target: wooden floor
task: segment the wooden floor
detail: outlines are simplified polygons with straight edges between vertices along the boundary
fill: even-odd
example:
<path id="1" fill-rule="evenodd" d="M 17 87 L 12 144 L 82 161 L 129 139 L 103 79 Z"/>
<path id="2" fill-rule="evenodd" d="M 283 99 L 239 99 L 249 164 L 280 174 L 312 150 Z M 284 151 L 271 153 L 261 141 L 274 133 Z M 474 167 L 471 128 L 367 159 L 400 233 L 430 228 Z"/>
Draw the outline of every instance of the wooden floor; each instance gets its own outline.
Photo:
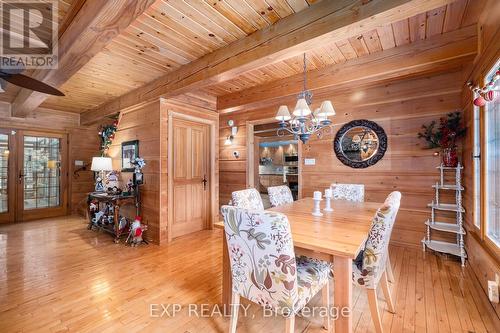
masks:
<path id="1" fill-rule="evenodd" d="M 229 319 L 218 316 L 204 318 L 188 315 L 188 303 L 196 303 L 198 316 L 202 316 L 201 304 L 208 304 L 210 312 L 218 310 L 212 306 L 219 302 L 221 290 L 221 231 L 204 231 L 177 240 L 168 246 L 146 246 L 135 248 L 113 243 L 109 235 L 86 230 L 83 219 L 69 217 L 11 225 L 0 225 L 0 332 L 53 332 L 70 331 L 77 332 L 227 332 Z M 395 248 L 391 249 L 396 281 L 391 287 L 398 313 L 393 315 L 385 311 L 386 304 L 379 292 L 383 324 L 387 332 L 494 332 L 500 328 L 500 321 L 488 303 L 470 269 L 462 270 L 458 262 L 413 249 Z M 246 316 L 240 315 L 238 332 L 283 332 L 285 321 L 281 318 L 263 318 L 259 306 L 251 306 Z M 371 332 L 373 328 L 364 291 L 355 288 L 354 326 L 356 332 Z M 298 318 L 296 332 L 323 332 L 320 318 Z M 162 312 L 160 304 L 166 305 L 180 303 L 184 308 L 174 317 L 156 317 Z M 150 316 L 151 305 L 155 311 Z"/>

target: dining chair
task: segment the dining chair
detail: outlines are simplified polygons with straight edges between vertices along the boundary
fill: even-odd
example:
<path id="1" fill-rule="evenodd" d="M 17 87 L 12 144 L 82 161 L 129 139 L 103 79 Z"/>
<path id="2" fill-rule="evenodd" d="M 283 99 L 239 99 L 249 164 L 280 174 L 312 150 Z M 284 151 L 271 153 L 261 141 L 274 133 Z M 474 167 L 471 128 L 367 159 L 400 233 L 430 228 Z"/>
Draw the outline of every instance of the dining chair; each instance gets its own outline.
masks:
<path id="1" fill-rule="evenodd" d="M 226 236 L 230 262 L 232 281 L 232 307 L 230 323 L 230 332 L 234 333 L 236 329 L 240 302 L 240 297 L 247 299 L 286 318 L 286 332 L 294 332 L 295 315 L 321 290 L 324 306 L 330 311 L 329 281 L 332 276 L 330 263 L 324 261 L 303 256 L 296 257 L 289 223 L 286 215 L 275 212 L 243 209 L 232 206 L 224 206 L 220 209 L 224 219 L 224 229 Z M 324 319 L 324 325 L 330 332 L 330 321 L 328 315 Z"/>
<path id="2" fill-rule="evenodd" d="M 377 333 L 383 332 L 378 305 L 376 290 L 378 285 L 381 285 L 388 307 L 389 312 L 395 313 L 395 309 L 392 300 L 387 279 L 388 249 L 390 239 L 393 227 L 400 204 L 401 196 L 401 192 L 395 191 L 390 194 L 385 201 L 382 207 L 379 208 L 373 218 L 367 241 L 363 250 L 353 263 L 353 282 L 359 286 L 364 287 L 367 291 L 368 300 L 370 308 L 372 319 Z"/>
<path id="3" fill-rule="evenodd" d="M 330 185 L 333 193 L 333 199 L 338 200 L 345 200 L 359 202 L 364 202 L 364 184 L 334 184 L 336 183 Z"/>
<path id="4" fill-rule="evenodd" d="M 283 186 L 278 186 L 268 187 L 267 190 L 269 195 L 269 199 L 272 207 L 276 207 L 280 206 L 284 204 L 291 203 L 294 201 L 292 193 L 289 187 L 285 185 L 281 185 Z"/>
<path id="5" fill-rule="evenodd" d="M 242 190 L 232 192 L 232 205 L 239 208 L 249 209 L 256 210 L 264 210 L 263 202 L 259 192 L 254 188 Z"/>

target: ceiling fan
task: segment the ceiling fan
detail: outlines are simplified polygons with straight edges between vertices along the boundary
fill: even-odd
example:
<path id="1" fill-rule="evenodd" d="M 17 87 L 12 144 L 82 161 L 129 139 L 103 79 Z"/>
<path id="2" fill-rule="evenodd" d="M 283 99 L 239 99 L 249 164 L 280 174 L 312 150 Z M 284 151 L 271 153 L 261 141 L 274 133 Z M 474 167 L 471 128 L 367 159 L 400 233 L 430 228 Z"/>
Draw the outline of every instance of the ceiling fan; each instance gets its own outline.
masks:
<path id="1" fill-rule="evenodd" d="M 65 96 L 65 94 L 57 89 L 40 81 L 25 75 L 19 73 L 25 70 L 22 68 L 8 69 L 0 67 L 0 93 L 4 91 L 5 85 L 5 81 L 20 87 L 43 93 L 58 96 Z"/>

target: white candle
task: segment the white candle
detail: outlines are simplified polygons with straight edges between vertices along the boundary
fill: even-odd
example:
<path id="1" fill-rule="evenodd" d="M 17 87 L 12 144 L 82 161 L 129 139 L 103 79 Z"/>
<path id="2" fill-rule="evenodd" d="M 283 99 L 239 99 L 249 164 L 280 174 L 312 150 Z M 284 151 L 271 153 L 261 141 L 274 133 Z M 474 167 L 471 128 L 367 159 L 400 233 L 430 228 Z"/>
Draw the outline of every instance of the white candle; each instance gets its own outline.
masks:
<path id="1" fill-rule="evenodd" d="M 329 188 L 325 190 L 325 197 L 328 198 L 332 198 L 332 190 Z"/>
<path id="2" fill-rule="evenodd" d="M 319 191 L 314 191 L 313 198 L 315 200 L 321 200 L 322 196 L 322 193 Z"/>

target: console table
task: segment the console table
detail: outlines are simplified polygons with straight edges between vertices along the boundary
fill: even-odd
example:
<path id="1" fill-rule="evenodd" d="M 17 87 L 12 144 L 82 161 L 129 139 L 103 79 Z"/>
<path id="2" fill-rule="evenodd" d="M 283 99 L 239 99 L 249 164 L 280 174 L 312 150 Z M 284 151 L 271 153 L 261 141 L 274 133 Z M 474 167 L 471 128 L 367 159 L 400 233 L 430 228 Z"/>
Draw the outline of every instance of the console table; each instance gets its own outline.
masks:
<path id="1" fill-rule="evenodd" d="M 135 206 L 137 211 L 138 211 L 139 204 L 138 197 L 134 195 L 115 195 L 107 194 L 104 192 L 93 192 L 88 194 L 87 207 L 88 217 L 89 221 L 88 228 L 90 230 L 94 227 L 99 230 L 103 230 L 113 235 L 115 243 L 118 243 L 121 235 L 127 231 L 119 229 L 120 211 L 120 207 L 127 204 L 131 204 Z M 113 220 L 113 224 L 111 225 L 104 223 L 95 223 L 92 221 L 95 216 L 95 212 L 91 212 L 90 205 L 93 202 L 97 202 L 98 208 L 101 204 L 106 203 L 110 204 L 112 208 Z"/>

